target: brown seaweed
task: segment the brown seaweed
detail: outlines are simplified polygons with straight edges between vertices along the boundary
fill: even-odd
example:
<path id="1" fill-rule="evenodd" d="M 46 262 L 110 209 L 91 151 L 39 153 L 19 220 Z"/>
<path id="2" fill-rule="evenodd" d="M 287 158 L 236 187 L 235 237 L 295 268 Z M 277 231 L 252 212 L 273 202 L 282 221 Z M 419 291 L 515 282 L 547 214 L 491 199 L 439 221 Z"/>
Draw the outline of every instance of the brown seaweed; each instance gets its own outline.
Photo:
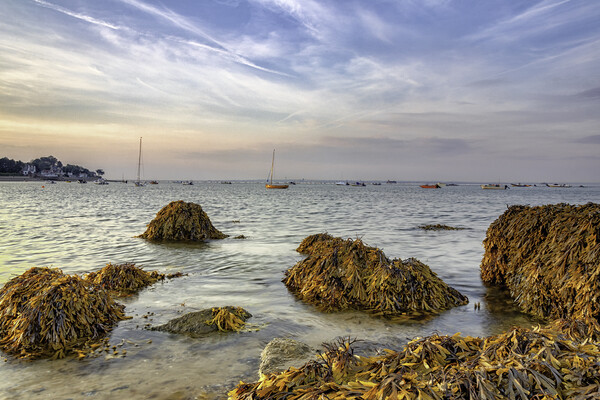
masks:
<path id="1" fill-rule="evenodd" d="M 285 272 L 284 284 L 300 299 L 314 305 L 323 311 L 337 311 L 349 309 L 365 310 L 388 316 L 426 312 L 435 313 L 455 306 L 467 304 L 468 299 L 442 281 L 428 266 L 415 259 L 401 260 L 389 260 L 380 249 L 367 246 L 360 240 L 335 238 L 327 234 L 316 234 L 304 239 L 297 250 L 309 256 Z"/>
<path id="2" fill-rule="evenodd" d="M 131 295 L 137 293 L 142 289 L 155 283 L 160 280 L 183 276 L 182 272 L 168 275 L 161 274 L 156 271 L 148 272 L 132 263 L 116 264 L 109 263 L 99 271 L 86 274 L 84 278 L 97 285 L 109 291 L 118 297 Z"/>
<path id="3" fill-rule="evenodd" d="M 600 205 L 592 203 L 579 206 L 561 204 L 532 207 L 526 206 L 512 206 L 489 226 L 484 243 L 485 252 L 481 266 L 481 278 L 486 285 L 506 287 L 517 305 L 524 311 L 539 317 L 554 319 L 562 318 L 599 319 L 600 312 Z"/>
<path id="4" fill-rule="evenodd" d="M 80 351 L 91 343 L 99 341 L 107 334 L 118 321 L 125 319 L 124 306 L 115 302 L 105 290 L 77 276 L 65 275 L 60 269 L 40 268 L 33 268 L 7 282 L 0 290 L 0 345 L 5 352 L 20 358 L 54 357 L 61 358 L 72 352 Z"/>
<path id="5" fill-rule="evenodd" d="M 181 201 L 173 201 L 159 211 L 154 219 L 148 225 L 146 231 L 139 237 L 155 241 L 203 241 L 211 239 L 223 239 L 228 237 L 213 226 L 209 218 L 200 205 L 194 203 Z"/>
<path id="6" fill-rule="evenodd" d="M 222 332 L 237 332 L 241 330 L 245 327 L 246 323 L 245 321 L 250 315 L 247 311 L 240 307 L 233 307 L 229 306 L 227 307 L 215 307 L 211 309 L 212 313 L 212 319 L 206 321 L 206 325 L 216 326 L 217 329 Z"/>
<path id="7" fill-rule="evenodd" d="M 354 355 L 350 341 L 342 340 L 326 346 L 324 351 L 317 360 L 310 361 L 300 368 L 290 368 L 284 372 L 267 374 L 258 382 L 238 384 L 229 394 L 229 400 L 278 399 L 456 399 L 485 400 L 490 399 L 595 399 L 600 391 L 600 346 L 598 342 L 578 341 L 554 327 L 514 328 L 505 333 L 484 338 L 434 335 L 410 341 L 400 352 L 386 350 L 384 354 L 368 357 Z"/>

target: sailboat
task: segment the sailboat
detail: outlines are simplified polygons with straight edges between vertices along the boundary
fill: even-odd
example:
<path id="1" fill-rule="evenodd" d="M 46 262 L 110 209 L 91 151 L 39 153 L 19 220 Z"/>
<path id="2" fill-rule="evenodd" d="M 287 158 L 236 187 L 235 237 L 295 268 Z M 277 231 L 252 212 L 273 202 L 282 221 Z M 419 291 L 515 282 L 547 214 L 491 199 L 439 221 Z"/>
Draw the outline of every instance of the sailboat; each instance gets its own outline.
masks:
<path id="1" fill-rule="evenodd" d="M 273 184 L 273 179 L 274 163 L 274 159 L 275 149 L 273 150 L 272 163 L 269 181 L 265 186 L 268 189 L 287 189 L 289 185 L 285 184 Z"/>
<path id="2" fill-rule="evenodd" d="M 141 187 L 146 185 L 146 182 L 142 182 L 140 178 L 141 163 L 142 157 L 142 137 L 140 137 L 139 152 L 138 161 L 137 176 L 137 180 L 134 182 L 135 186 Z"/>

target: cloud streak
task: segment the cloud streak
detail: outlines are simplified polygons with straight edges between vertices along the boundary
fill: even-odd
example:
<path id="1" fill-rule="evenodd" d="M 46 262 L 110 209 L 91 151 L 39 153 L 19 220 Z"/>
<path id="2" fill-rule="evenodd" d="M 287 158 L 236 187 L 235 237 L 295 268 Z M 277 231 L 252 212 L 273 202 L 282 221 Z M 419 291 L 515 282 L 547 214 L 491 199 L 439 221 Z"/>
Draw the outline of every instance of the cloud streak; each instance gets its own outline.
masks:
<path id="1" fill-rule="evenodd" d="M 67 9 L 58 5 L 46 1 L 40 0 L 32 0 L 41 6 L 45 7 L 69 16 L 87 22 L 107 28 L 117 30 L 123 29 L 123 27 L 118 26 L 114 24 L 101 20 L 94 18 L 90 16 L 79 13 L 74 12 Z"/>
<path id="2" fill-rule="evenodd" d="M 538 169 L 526 167 L 535 161 L 548 167 L 553 159 L 562 160 L 566 148 L 588 180 L 593 151 L 600 119 L 597 114 L 600 60 L 600 3 L 579 1 L 545 0 L 522 3 L 493 0 L 485 5 L 478 1 L 452 2 L 360 2 L 277 0 L 253 0 L 162 3 L 156 0 L 102 0 L 95 4 L 77 1 L 7 0 L 2 4 L 7 17 L 0 26 L 0 127 L 2 148 L 16 149 L 15 136 L 41 151 L 53 143 L 39 137 L 66 137 L 60 149 L 81 148 L 90 138 L 106 138 L 106 148 L 133 143 L 142 131 L 151 151 L 152 143 L 161 143 L 165 155 L 201 148 L 204 155 L 231 152 L 240 155 L 229 171 L 238 169 L 252 178 L 263 171 L 254 164 L 252 152 L 275 147 L 291 162 L 289 173 L 314 169 L 301 160 L 311 158 L 322 171 L 336 171 L 337 165 L 368 172 L 375 178 L 379 170 L 436 171 L 455 158 L 457 179 L 468 179 L 468 163 L 478 164 L 478 173 L 499 176 L 498 167 L 513 175 Z M 215 168 L 188 160 L 199 171 L 223 171 L 222 164 Z M 167 176 L 173 160 L 155 155 Z M 165 141 L 161 137 L 167 133 L 179 140 Z M 501 167 L 506 159 L 514 160 L 509 166 Z"/>

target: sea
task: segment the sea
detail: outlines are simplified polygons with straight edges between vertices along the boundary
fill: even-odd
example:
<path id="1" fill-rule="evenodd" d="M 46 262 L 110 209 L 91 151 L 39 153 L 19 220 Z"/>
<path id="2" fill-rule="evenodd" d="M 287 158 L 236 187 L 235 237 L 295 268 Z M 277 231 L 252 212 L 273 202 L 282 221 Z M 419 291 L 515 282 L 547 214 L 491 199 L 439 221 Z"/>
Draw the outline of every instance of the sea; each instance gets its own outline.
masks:
<path id="1" fill-rule="evenodd" d="M 510 205 L 581 204 L 600 201 L 600 184 L 557 188 L 539 184 L 529 187 L 513 187 L 508 190 L 482 190 L 478 184 L 462 184 L 435 189 L 421 189 L 418 183 L 403 182 L 360 187 L 340 186 L 328 181 L 301 181 L 285 190 L 266 190 L 263 182 L 194 182 L 194 186 L 168 182 L 136 188 L 132 183 L 112 182 L 108 185 L 37 182 L 0 182 L 0 286 L 32 267 L 56 267 L 68 274 L 83 274 L 101 269 L 107 264 L 134 263 L 145 270 L 166 273 L 182 272 L 185 276 L 155 284 L 136 295 L 119 299 L 130 319 L 122 321 L 110 333 L 109 344 L 118 349 L 80 360 L 74 357 L 58 360 L 21 361 L 0 352 L 0 399 L 221 399 L 240 381 L 257 381 L 261 351 L 272 338 L 282 337 L 303 341 L 316 349 L 339 338 L 355 340 L 355 354 L 372 355 L 384 349 L 400 350 L 411 339 L 435 334 L 485 336 L 501 333 L 513 326 L 531 326 L 541 323 L 517 310 L 505 292 L 484 286 L 479 276 L 486 230 Z M 469 298 L 469 303 L 431 317 L 409 320 L 389 320 L 358 311 L 324 313 L 296 299 L 282 283 L 283 273 L 305 257 L 294 250 L 306 236 L 325 232 L 341 238 L 362 239 L 365 244 L 382 249 L 389 258 L 416 258 L 427 265 L 443 280 Z M 216 228 L 231 237 L 195 244 L 152 243 L 138 237 L 160 209 L 176 199 L 200 204 Z M 253 315 L 246 330 L 239 333 L 222 333 L 195 338 L 149 330 L 185 313 L 223 305 L 241 306 Z M 420 225 L 441 224 L 464 229 L 448 231 L 425 231 Z"/>

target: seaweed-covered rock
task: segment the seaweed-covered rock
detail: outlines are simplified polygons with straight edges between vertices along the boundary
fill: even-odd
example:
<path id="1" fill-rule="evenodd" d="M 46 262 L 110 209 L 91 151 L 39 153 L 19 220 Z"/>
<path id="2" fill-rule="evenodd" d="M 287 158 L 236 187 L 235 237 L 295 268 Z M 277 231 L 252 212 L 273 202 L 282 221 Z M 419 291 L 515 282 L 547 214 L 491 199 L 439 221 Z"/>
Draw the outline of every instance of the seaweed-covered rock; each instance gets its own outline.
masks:
<path id="1" fill-rule="evenodd" d="M 455 230 L 463 230 L 467 228 L 465 228 L 448 226 L 449 225 L 439 224 L 429 224 L 427 225 L 420 225 L 419 228 L 423 230 L 430 231 Z"/>
<path id="2" fill-rule="evenodd" d="M 540 327 L 531 329 L 514 328 L 505 333 L 484 338 L 464 337 L 459 334 L 448 336 L 435 335 L 410 341 L 400 352 L 388 350 L 383 354 L 371 357 L 355 356 L 350 342 L 342 340 L 325 346 L 325 350 L 318 359 L 298 368 L 290 368 L 285 371 L 264 376 L 257 382 L 240 384 L 229 392 L 229 400 L 267 399 L 278 400 L 302 398 L 347 399 L 467 399 L 475 400 L 496 399 L 593 399 L 600 391 L 600 346 L 599 342 L 577 341 L 560 331 Z"/>
<path id="3" fill-rule="evenodd" d="M 481 266 L 481 278 L 486 285 L 506 287 L 518 306 L 525 312 L 544 318 L 600 318 L 600 204 L 589 203 L 581 206 L 562 204 L 532 207 L 528 206 L 512 206 L 489 226 L 484 243 L 485 252 Z"/>
<path id="4" fill-rule="evenodd" d="M 207 214 L 203 211 L 201 206 L 195 203 L 180 201 L 174 201 L 161 209 L 150 223 L 144 233 L 138 237 L 156 241 L 202 241 L 212 239 L 223 239 L 228 237 L 213 226 Z"/>
<path id="5" fill-rule="evenodd" d="M 125 319 L 124 306 L 114 302 L 109 293 L 80 277 L 63 274 L 59 269 L 41 268 L 32 268 L 23 274 L 8 281 L 0 291 L 0 345 L 4 351 L 17 357 L 25 358 L 48 357 L 62 358 L 70 352 L 85 348 L 88 344 L 98 341 L 109 332 L 118 321 Z"/>
<path id="6" fill-rule="evenodd" d="M 118 296 L 125 296 L 134 294 L 142 289 L 155 283 L 160 280 L 168 279 L 184 275 L 180 273 L 164 275 L 157 272 L 158 271 L 147 272 L 131 263 L 119 264 L 113 264 L 109 263 L 103 268 L 96 272 L 92 272 L 84 276 L 84 278 L 101 287 L 112 292 Z"/>
<path id="7" fill-rule="evenodd" d="M 325 234 L 318 234 L 305 238 L 297 250 L 308 254 L 308 257 L 286 271 L 283 281 L 290 291 L 302 300 L 314 305 L 324 311 L 335 311 L 349 309 L 364 310 L 390 316 L 404 314 L 420 314 L 424 312 L 434 313 L 467 303 L 469 299 L 442 281 L 428 266 L 413 258 L 406 260 L 389 260 L 380 249 L 364 245 L 361 240 L 345 240 Z"/>
<path id="8" fill-rule="evenodd" d="M 290 367 L 300 367 L 314 358 L 316 351 L 306 344 L 292 339 L 280 338 L 274 338 L 267 344 L 261 353 L 261 361 L 259 369 L 259 377 L 272 373 L 284 371 Z"/>
<path id="9" fill-rule="evenodd" d="M 225 306 L 227 307 L 216 307 L 188 313 L 182 316 L 169 321 L 166 324 L 150 328 L 151 330 L 169 332 L 169 333 L 182 334 L 192 337 L 200 337 L 208 333 L 220 331 L 224 332 L 233 331 L 240 331 L 245 325 L 245 321 L 253 316 L 241 307 Z"/>

